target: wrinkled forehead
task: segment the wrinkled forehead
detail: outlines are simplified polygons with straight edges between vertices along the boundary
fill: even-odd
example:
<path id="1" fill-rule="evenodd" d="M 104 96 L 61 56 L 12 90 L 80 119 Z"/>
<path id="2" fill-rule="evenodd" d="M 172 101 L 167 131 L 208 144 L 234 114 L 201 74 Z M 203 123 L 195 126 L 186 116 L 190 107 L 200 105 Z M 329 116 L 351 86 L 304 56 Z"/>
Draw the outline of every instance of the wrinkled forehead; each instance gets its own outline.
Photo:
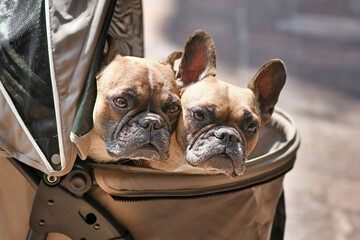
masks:
<path id="1" fill-rule="evenodd" d="M 179 92 L 173 71 L 168 67 L 159 63 L 155 62 L 152 62 L 147 64 L 149 71 L 147 75 L 147 78 L 151 86 L 151 87 L 153 94 L 158 95 L 169 93 L 169 92 L 174 93 L 178 96 L 179 96 Z"/>
<path id="2" fill-rule="evenodd" d="M 181 97 L 181 101 L 183 106 L 190 107 L 195 106 L 210 105 L 208 104 L 221 106 L 228 103 L 228 86 L 224 83 L 220 81 L 213 77 L 207 77 L 207 78 L 187 87 L 183 93 Z"/>
<path id="3" fill-rule="evenodd" d="M 245 110 L 251 112 L 258 112 L 255 96 L 251 90 L 246 88 L 242 88 L 219 80 L 214 77 L 209 77 L 188 87 L 184 92 L 181 98 L 181 102 L 183 107 L 189 108 L 199 106 L 209 106 L 207 105 L 215 106 L 218 115 L 226 115 L 230 114 L 236 117 L 242 115 Z"/>
<path id="4" fill-rule="evenodd" d="M 123 57 L 112 62 L 102 73 L 97 83 L 99 90 L 112 92 L 113 91 L 118 91 L 122 89 L 132 89 L 136 92 L 141 93 L 147 92 L 147 94 L 161 94 L 165 92 L 172 92 L 178 95 L 178 91 L 174 75 L 171 69 L 159 63 L 145 60 L 145 59 L 129 57 Z"/>

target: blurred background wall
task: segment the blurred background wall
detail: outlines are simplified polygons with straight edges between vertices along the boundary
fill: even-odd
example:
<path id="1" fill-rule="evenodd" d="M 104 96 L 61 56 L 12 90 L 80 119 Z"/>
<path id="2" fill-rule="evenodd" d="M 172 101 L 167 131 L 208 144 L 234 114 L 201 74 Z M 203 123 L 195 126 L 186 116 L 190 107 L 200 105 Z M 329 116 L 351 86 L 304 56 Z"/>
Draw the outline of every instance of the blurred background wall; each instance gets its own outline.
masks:
<path id="1" fill-rule="evenodd" d="M 320 0 L 316 1 L 304 0 L 222 0 L 146 0 L 143 1 L 145 40 L 145 57 L 155 60 L 165 57 L 173 51 L 182 49 L 189 34 L 198 29 L 202 29 L 208 32 L 214 40 L 217 52 L 217 76 L 222 80 L 245 87 L 250 79 L 263 64 L 273 58 L 281 58 L 287 67 L 288 75 L 287 82 L 280 96 L 278 106 L 289 113 L 295 120 L 302 138 L 302 142 L 294 169 L 285 176 L 285 193 L 287 212 L 285 240 L 316 239 L 353 240 L 360 239 L 360 85 L 360 0 Z"/>

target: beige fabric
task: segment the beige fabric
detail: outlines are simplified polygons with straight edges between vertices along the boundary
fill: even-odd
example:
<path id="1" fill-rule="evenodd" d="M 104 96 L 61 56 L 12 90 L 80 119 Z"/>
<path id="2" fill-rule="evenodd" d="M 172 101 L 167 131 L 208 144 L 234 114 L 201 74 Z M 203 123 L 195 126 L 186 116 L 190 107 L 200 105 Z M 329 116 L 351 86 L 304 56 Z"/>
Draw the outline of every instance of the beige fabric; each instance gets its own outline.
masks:
<path id="1" fill-rule="evenodd" d="M 32 187 L 5 157 L 0 157 L 0 211 L 0 239 L 5 240 L 10 240 L 25 239 L 29 228 L 29 218 L 33 201 L 35 195 L 35 191 Z"/>
<path id="2" fill-rule="evenodd" d="M 268 239 L 277 203 L 282 190 L 282 185 L 283 177 L 274 181 L 238 192 L 223 195 L 187 200 L 161 200 L 139 201 L 134 202 L 114 201 L 109 195 L 100 188 L 95 189 L 90 193 L 97 201 L 114 215 L 116 219 L 126 227 L 133 235 L 136 240 L 167 239 L 178 240 L 182 239 L 192 240 L 205 239 L 209 240 L 216 239 L 240 239 L 263 240 Z"/>
<path id="3" fill-rule="evenodd" d="M 56 233 L 49 233 L 46 240 L 73 240 L 68 237 L 62 234 Z"/>

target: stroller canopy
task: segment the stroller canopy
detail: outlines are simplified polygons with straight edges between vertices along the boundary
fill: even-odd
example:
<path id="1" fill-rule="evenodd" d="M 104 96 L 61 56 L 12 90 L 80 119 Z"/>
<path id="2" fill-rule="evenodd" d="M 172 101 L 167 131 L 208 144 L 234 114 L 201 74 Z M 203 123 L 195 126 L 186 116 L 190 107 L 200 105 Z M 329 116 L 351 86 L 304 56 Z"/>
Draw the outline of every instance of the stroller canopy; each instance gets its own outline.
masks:
<path id="1" fill-rule="evenodd" d="M 31 0 L 27 1 L 8 1 L 0 4 L 0 155 L 14 158 L 49 175 L 64 175 L 70 171 L 77 156 L 84 159 L 87 155 L 86 135 L 92 127 L 92 121 L 91 116 L 96 94 L 96 82 L 95 78 L 103 55 L 106 39 L 110 37 L 123 41 L 124 55 L 135 55 L 142 56 L 142 14 L 140 1 L 71 1 L 63 2 L 48 0 Z"/>

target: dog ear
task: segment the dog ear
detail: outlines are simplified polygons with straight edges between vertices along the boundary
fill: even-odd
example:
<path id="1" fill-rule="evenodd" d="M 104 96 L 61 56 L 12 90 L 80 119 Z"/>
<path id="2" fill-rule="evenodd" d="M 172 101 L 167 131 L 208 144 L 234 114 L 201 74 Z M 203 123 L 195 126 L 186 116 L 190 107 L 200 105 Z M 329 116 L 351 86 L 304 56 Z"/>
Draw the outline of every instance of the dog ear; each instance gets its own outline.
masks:
<path id="1" fill-rule="evenodd" d="M 100 70 L 98 72 L 96 76 L 96 80 L 99 80 L 106 68 L 114 61 L 118 61 L 122 59 L 123 57 L 119 54 L 115 55 L 113 58 L 112 56 L 112 61 L 108 63 L 105 66 L 104 64 L 100 66 Z"/>
<path id="2" fill-rule="evenodd" d="M 247 87 L 253 91 L 257 99 L 259 106 L 261 118 L 262 126 L 269 122 L 275 106 L 278 100 L 279 95 L 285 83 L 286 79 L 286 72 L 285 67 L 282 61 L 278 59 L 274 59 L 264 64 L 249 83 Z"/>
<path id="3" fill-rule="evenodd" d="M 164 65 L 169 67 L 175 72 L 178 70 L 175 67 L 175 61 L 181 58 L 182 54 L 183 53 L 179 51 L 175 51 L 165 58 L 159 60 L 158 62 Z"/>
<path id="4" fill-rule="evenodd" d="M 197 31 L 190 35 L 185 45 L 183 57 L 182 57 L 179 68 L 179 71 L 176 77 L 179 79 L 178 84 L 180 87 L 184 87 L 190 84 L 197 82 L 210 75 L 216 76 L 216 56 L 215 47 L 213 42 L 211 38 L 206 32 L 202 31 Z"/>

